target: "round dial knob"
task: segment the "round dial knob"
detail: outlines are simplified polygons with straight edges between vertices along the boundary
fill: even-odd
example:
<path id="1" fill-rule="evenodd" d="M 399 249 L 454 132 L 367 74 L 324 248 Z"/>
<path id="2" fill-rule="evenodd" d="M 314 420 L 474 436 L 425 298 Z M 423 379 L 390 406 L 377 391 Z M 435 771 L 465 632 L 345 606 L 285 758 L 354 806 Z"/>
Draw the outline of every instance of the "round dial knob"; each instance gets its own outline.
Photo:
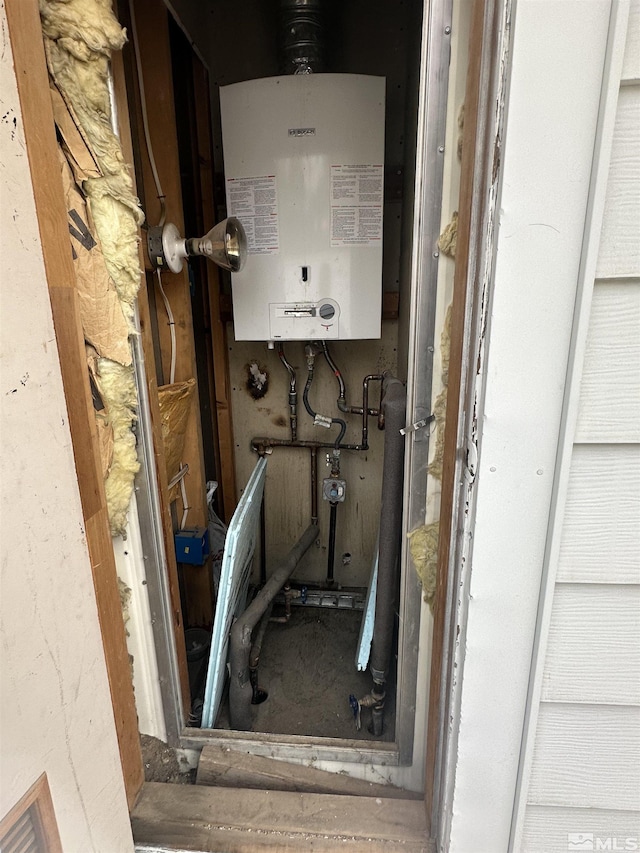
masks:
<path id="1" fill-rule="evenodd" d="M 335 307 L 329 303 L 325 303 L 320 306 L 319 310 L 319 314 L 321 318 L 325 320 L 329 320 L 334 317 L 336 312 Z"/>

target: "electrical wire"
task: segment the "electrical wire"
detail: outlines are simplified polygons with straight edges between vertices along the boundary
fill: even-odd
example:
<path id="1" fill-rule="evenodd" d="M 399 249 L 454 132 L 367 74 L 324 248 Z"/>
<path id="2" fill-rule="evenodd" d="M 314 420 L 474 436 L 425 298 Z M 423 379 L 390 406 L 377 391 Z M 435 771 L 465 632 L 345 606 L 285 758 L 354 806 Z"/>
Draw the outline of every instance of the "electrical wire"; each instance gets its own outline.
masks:
<path id="1" fill-rule="evenodd" d="M 170 384 L 174 384 L 175 380 L 176 364 L 176 345 L 175 322 L 174 316 L 162 282 L 161 272 L 158 268 L 157 275 L 158 285 L 164 304 L 168 319 L 168 324 L 170 329 L 171 349 L 170 374 Z"/>
<path id="2" fill-rule="evenodd" d="M 157 195 L 161 206 L 160 219 L 158 226 L 164 225 L 166 217 L 165 196 L 162 189 L 151 142 L 148 121 L 144 83 L 137 30 L 133 5 L 133 0 L 129 0 L 129 10 L 131 22 L 131 30 L 137 74 L 137 79 L 141 108 L 143 129 L 145 142 Z"/>
<path id="3" fill-rule="evenodd" d="M 188 503 L 188 499 L 186 491 L 185 481 L 185 477 L 181 477 L 180 484 L 181 496 L 183 504 L 183 515 L 181 520 L 180 529 L 184 530 L 186 526 L 186 523 L 189 511 L 191 508 Z"/>
<path id="4" fill-rule="evenodd" d="M 144 138 L 154 183 L 161 208 L 160 213 L 159 227 L 165 225 L 166 215 L 165 197 L 161 184 L 151 141 L 148 120 L 144 82 L 137 29 L 133 4 L 133 0 L 128 3 L 131 22 L 131 28 L 141 109 Z M 161 272 L 158 268 L 157 273 L 158 284 L 167 315 L 170 331 L 171 349 L 170 372 L 170 384 L 175 384 L 175 379 L 177 352 L 174 316 L 162 283 Z M 183 506 L 183 513 L 180 525 L 182 531 L 185 527 L 190 508 L 186 490 L 185 477 L 189 467 L 181 464 L 180 490 Z"/>
<path id="5" fill-rule="evenodd" d="M 158 285 L 163 301 L 167 315 L 170 332 L 171 350 L 170 373 L 170 384 L 174 384 L 175 380 L 177 352 L 175 326 L 175 321 L 171 306 L 163 286 L 161 272 L 158 268 L 157 275 Z M 182 531 L 185 527 L 190 507 L 186 491 L 185 476 L 189 467 L 181 465 L 181 472 L 184 468 L 188 469 L 180 479 L 180 489 L 183 506 L 183 514 L 180 525 Z"/>

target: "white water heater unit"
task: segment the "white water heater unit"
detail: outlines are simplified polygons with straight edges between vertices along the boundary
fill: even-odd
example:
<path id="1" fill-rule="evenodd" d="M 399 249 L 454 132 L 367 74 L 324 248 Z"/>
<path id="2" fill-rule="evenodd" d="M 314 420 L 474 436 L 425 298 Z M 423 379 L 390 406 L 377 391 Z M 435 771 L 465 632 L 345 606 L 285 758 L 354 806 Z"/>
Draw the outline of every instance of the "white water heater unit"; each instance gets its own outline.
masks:
<path id="1" fill-rule="evenodd" d="M 247 233 L 249 257 L 242 271 L 232 275 L 235 340 L 379 339 L 381 328 L 385 78 L 343 74 L 302 74 L 243 82 L 220 89 L 228 215 L 239 217 Z"/>

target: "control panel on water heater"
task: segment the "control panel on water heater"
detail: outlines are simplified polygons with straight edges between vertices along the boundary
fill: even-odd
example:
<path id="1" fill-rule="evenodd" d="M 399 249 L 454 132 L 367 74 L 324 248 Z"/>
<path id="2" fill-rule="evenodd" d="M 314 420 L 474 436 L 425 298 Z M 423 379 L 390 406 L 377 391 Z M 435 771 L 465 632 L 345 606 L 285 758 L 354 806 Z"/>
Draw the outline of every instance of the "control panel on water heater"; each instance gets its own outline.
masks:
<path id="1" fill-rule="evenodd" d="M 382 260 L 384 124 L 385 78 L 340 74 L 312 74 L 260 79 L 220 88 L 228 215 L 239 217 L 248 235 L 248 259 L 242 271 L 232 275 L 235 340 L 367 339 L 380 337 Z"/>

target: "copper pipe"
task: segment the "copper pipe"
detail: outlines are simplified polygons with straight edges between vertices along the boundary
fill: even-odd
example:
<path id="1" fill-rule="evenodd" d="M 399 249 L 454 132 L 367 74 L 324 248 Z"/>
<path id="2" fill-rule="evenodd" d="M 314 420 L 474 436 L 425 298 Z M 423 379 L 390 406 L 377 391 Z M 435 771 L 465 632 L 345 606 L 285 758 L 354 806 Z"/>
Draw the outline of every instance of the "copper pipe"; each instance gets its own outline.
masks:
<path id="1" fill-rule="evenodd" d="M 367 375 L 363 381 L 363 395 L 362 418 L 362 444 L 368 446 L 368 422 L 369 408 L 368 404 L 369 392 L 369 383 L 372 381 L 383 381 L 383 375 Z M 380 415 L 377 410 L 374 415 Z"/>
<path id="2" fill-rule="evenodd" d="M 278 447 L 286 447 L 326 449 L 335 449 L 335 443 L 320 442 L 316 441 L 300 440 L 293 441 L 284 439 L 279 439 L 264 437 L 256 437 L 251 440 L 251 448 L 260 455 L 263 455 L 266 449 Z M 342 444 L 336 449 L 360 451 L 369 449 L 359 444 Z"/>

